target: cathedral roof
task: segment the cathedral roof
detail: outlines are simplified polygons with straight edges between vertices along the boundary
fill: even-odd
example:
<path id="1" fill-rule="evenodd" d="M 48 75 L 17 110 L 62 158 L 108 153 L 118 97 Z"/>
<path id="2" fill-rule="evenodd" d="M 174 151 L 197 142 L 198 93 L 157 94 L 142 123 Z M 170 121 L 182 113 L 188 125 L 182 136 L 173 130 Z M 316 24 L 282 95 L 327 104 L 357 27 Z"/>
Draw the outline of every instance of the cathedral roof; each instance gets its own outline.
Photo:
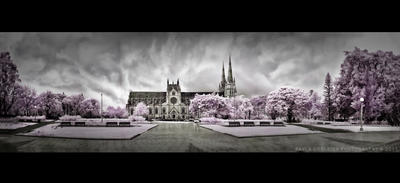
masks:
<path id="1" fill-rule="evenodd" d="M 217 93 L 215 94 L 223 95 L 223 92 L 181 92 L 181 96 L 183 97 L 187 97 L 192 98 L 197 94 L 201 95 L 206 94 L 204 95 L 210 94 Z"/>
<path id="2" fill-rule="evenodd" d="M 155 92 L 139 91 L 131 91 L 130 93 L 130 97 L 141 98 L 157 98 L 161 97 L 165 98 L 166 96 L 166 92 Z"/>

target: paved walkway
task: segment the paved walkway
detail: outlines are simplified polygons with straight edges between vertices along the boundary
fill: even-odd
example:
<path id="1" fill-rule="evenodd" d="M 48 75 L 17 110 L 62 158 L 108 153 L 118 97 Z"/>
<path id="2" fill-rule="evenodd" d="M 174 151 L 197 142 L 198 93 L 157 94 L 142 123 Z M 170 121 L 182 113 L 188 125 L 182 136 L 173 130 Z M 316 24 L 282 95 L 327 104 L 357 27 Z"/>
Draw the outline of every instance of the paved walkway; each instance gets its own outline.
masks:
<path id="1" fill-rule="evenodd" d="M 325 152 L 358 152 L 368 150 L 375 147 L 387 147 L 392 151 L 400 152 L 399 146 L 400 132 L 379 132 L 357 133 L 332 133 L 301 135 L 266 137 L 242 138 L 238 138 L 209 130 L 201 127 L 193 123 L 159 123 L 158 126 L 150 130 L 131 140 L 91 140 L 69 139 L 63 139 L 39 137 L 31 137 L 17 136 L 10 134 L 0 134 L 0 151 L 39 152 L 296 152 L 300 151 Z"/>

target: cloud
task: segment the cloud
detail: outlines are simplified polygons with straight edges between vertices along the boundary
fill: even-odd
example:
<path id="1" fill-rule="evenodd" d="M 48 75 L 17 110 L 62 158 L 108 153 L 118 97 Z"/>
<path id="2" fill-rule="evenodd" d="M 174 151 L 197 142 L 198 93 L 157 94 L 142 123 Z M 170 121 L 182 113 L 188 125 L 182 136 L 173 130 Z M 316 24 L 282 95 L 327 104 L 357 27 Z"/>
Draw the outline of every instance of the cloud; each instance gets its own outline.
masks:
<path id="1" fill-rule="evenodd" d="M 143 91 L 165 91 L 167 77 L 172 82 L 179 78 L 183 91 L 210 91 L 217 90 L 221 77 L 221 67 L 223 62 L 227 71 L 229 54 L 232 56 L 233 73 L 236 79 L 238 92 L 247 96 L 262 95 L 285 85 L 289 85 L 307 90 L 312 89 L 321 93 L 325 75 L 329 71 L 333 77 L 338 76 L 341 64 L 344 58 L 343 51 L 353 49 L 357 47 L 374 51 L 381 49 L 399 54 L 400 48 L 400 33 L 394 33 L 0 33 L 0 49 L 11 51 L 13 61 L 17 64 L 22 81 L 40 92 L 48 90 L 69 94 L 84 93 L 85 96 L 100 99 L 100 93 L 104 93 L 104 99 L 105 105 L 116 105 L 124 107 L 130 90 Z"/>

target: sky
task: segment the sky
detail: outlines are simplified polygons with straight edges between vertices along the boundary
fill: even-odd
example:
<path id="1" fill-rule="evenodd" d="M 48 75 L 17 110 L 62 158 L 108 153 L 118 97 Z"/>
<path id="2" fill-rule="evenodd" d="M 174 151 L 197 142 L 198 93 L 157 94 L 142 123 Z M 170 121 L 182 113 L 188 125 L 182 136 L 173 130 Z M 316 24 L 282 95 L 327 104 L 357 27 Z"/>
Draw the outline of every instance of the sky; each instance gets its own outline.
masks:
<path id="1" fill-rule="evenodd" d="M 0 33 L 0 51 L 10 51 L 13 62 L 17 65 L 22 83 L 35 89 L 38 93 L 50 90 L 56 92 L 63 92 L 68 95 L 83 93 L 85 97 L 100 99 L 100 93 L 104 94 L 104 104 L 125 107 L 130 91 L 166 91 L 166 83 L 168 79 L 175 82 L 179 78 L 182 91 L 217 91 L 222 73 L 222 66 L 224 62 L 227 77 L 228 60 L 230 54 L 232 59 L 233 75 L 235 77 L 238 93 L 249 97 L 266 94 L 281 87 L 294 87 L 303 89 L 307 91 L 312 89 L 322 95 L 323 86 L 325 75 L 329 72 L 334 78 L 339 76 L 340 66 L 344 59 L 344 51 L 350 51 L 357 47 L 371 51 L 392 51 L 396 54 L 400 54 L 400 33 L 247 33 L 193 33 L 164 33 L 160 32 L 152 33 L 91 33 L 87 32 L 79 33 L 50 33 L 42 32 L 40 33 Z"/>

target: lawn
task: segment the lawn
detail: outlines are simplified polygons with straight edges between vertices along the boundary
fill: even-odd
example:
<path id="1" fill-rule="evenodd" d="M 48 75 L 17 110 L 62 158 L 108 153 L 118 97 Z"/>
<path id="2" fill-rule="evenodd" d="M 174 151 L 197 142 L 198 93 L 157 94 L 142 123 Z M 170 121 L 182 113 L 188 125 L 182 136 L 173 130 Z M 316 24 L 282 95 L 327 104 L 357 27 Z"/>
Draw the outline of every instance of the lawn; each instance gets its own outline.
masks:
<path id="1" fill-rule="evenodd" d="M 195 123 L 156 123 L 159 125 L 131 140 L 108 140 L 74 139 L 31 137 L 18 135 L 2 134 L 0 137 L 0 151 L 23 152 L 194 152 L 299 152 L 361 152 L 371 148 L 376 152 L 384 151 L 387 152 L 399 152 L 399 132 L 388 132 L 348 133 L 316 133 L 304 135 L 285 135 L 261 137 L 249 138 L 239 138 L 202 127 Z M 86 127 L 88 129 L 101 128 L 103 127 Z M 231 127 L 234 128 L 250 128 L 248 127 Z M 278 129 L 275 126 L 270 129 Z"/>
<path id="2" fill-rule="evenodd" d="M 131 127 L 62 127 L 57 124 L 51 124 L 38 128 L 26 133 L 20 133 L 17 135 L 27 136 L 50 137 L 66 138 L 89 139 L 93 139 L 116 140 L 126 140 L 131 139 L 157 126 L 157 124 L 138 124 Z"/>
<path id="3" fill-rule="evenodd" d="M 37 124 L 37 123 L 21 122 L 0 122 L 0 130 L 14 130 L 25 127 Z"/>
<path id="4" fill-rule="evenodd" d="M 301 123 L 293 124 L 298 126 L 305 127 L 311 130 L 316 130 L 323 131 L 329 133 L 333 133 L 354 132 L 360 132 L 360 124 L 353 124 L 349 122 L 324 121 L 312 120 L 303 120 Z M 385 131 L 400 131 L 400 127 L 399 126 L 379 125 L 370 125 L 372 124 L 365 125 L 364 123 L 363 128 L 363 132 Z M 320 123 L 325 123 L 323 124 Z"/>
<path id="5" fill-rule="evenodd" d="M 218 125 L 200 125 L 200 126 L 211 130 L 230 135 L 237 137 L 249 137 L 268 136 L 289 135 L 309 134 L 320 133 L 324 133 L 316 130 L 312 130 L 298 126 L 293 125 L 279 126 L 265 126 L 243 127 L 230 127 Z"/>
<path id="6" fill-rule="evenodd" d="M 360 132 L 360 125 L 345 125 L 341 126 L 331 125 L 311 125 L 315 127 L 328 129 L 335 130 L 345 130 L 353 132 Z M 390 126 L 384 126 L 368 125 L 364 125 L 363 128 L 363 132 L 367 132 L 384 131 L 400 131 L 400 127 Z"/>
<path id="7" fill-rule="evenodd" d="M 350 130 L 344 129 L 339 129 L 329 128 L 321 127 L 313 125 L 303 124 L 292 124 L 294 125 L 306 128 L 313 131 L 319 131 L 329 133 L 344 133 L 351 132 Z"/>

